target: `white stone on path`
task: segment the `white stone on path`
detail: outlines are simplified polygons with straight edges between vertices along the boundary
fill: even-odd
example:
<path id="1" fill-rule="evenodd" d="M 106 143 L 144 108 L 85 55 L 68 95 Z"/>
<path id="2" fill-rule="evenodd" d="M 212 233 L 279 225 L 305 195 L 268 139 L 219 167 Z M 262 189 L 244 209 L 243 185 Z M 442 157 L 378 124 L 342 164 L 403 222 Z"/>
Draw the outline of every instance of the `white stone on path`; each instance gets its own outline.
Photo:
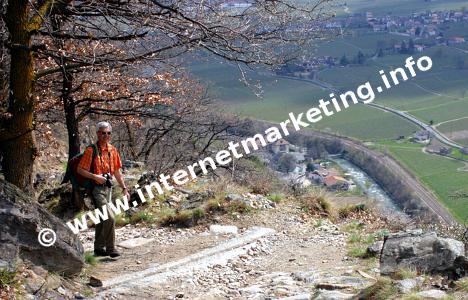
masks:
<path id="1" fill-rule="evenodd" d="M 118 246 L 123 247 L 121 248 L 131 249 L 142 246 L 151 242 L 155 239 L 151 238 L 132 238 L 134 239 L 129 239 L 119 243 Z"/>
<path id="2" fill-rule="evenodd" d="M 224 225 L 210 225 L 209 229 L 212 234 L 236 234 L 238 233 L 238 229 L 236 226 Z"/>
<path id="3" fill-rule="evenodd" d="M 415 295 L 422 297 L 424 299 L 444 299 L 447 295 L 444 291 L 435 289 L 431 289 L 433 290 L 428 290 L 419 292 Z"/>
<path id="4" fill-rule="evenodd" d="M 319 295 L 315 298 L 313 299 L 318 300 L 345 300 L 350 299 L 354 297 L 354 295 L 352 294 L 343 293 L 338 291 L 331 291 L 321 290 Z"/>

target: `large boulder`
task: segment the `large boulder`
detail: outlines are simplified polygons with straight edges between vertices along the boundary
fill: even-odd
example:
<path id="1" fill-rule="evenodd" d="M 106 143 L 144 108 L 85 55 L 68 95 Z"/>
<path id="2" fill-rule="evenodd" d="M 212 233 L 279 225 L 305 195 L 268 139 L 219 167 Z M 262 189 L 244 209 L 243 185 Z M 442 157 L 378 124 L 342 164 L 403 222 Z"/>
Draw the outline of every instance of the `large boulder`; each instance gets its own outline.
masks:
<path id="1" fill-rule="evenodd" d="M 40 265 L 47 269 L 61 274 L 70 275 L 79 273 L 84 265 L 83 252 L 83 248 L 77 236 L 73 234 L 64 224 L 61 220 L 54 216 L 12 184 L 0 179 L 0 264 L 9 269 L 13 268 L 18 257 L 24 260 L 28 260 L 37 265 Z M 56 233 L 56 243 L 49 247 L 42 246 L 38 241 L 38 234 L 43 228 L 48 228 L 52 230 Z"/>
<path id="2" fill-rule="evenodd" d="M 420 230 L 412 230 L 414 231 L 401 232 L 392 234 L 385 238 L 380 260 L 380 269 L 382 275 L 389 275 L 396 272 L 399 268 L 408 268 L 430 273 L 446 273 L 453 270 L 455 261 L 459 256 L 463 256 L 465 252 L 464 243 L 453 239 L 438 237 L 436 233 L 432 232 L 424 233 Z"/>

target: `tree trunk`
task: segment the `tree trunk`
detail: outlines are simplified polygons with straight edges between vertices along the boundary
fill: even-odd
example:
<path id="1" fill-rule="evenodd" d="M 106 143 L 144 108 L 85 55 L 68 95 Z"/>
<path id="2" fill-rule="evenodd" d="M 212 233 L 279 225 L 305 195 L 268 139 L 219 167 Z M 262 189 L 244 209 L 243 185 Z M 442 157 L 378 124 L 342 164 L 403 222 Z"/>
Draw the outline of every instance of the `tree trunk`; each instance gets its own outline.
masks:
<path id="1" fill-rule="evenodd" d="M 128 120 L 124 119 L 126 120 L 124 120 L 128 136 L 128 146 L 130 151 L 129 151 L 133 161 L 137 159 L 135 144 L 136 145 L 134 132 Z"/>
<path id="2" fill-rule="evenodd" d="M 10 82 L 10 91 L 8 99 L 8 107 L 7 112 L 11 114 L 7 121 L 3 124 L 3 131 L 1 135 L 2 142 L 0 146 L 3 157 L 2 165 L 6 180 L 27 191 L 32 191 L 32 179 L 33 165 L 37 152 L 33 130 L 33 122 L 34 100 L 32 96 L 33 89 L 34 69 L 34 64 L 31 47 L 31 36 L 28 19 L 29 11 L 29 4 L 28 0 L 11 0 L 8 4 L 5 21 L 9 32 L 12 46 L 10 52 L 11 57 L 9 78 Z"/>
<path id="3" fill-rule="evenodd" d="M 65 114 L 67 131 L 68 135 L 68 141 L 69 149 L 68 151 L 69 159 L 76 155 L 80 152 L 79 122 L 76 116 L 76 107 L 72 97 L 71 96 L 72 85 L 73 81 L 73 77 L 71 73 L 66 70 L 63 74 L 62 89 L 61 96 Z"/>

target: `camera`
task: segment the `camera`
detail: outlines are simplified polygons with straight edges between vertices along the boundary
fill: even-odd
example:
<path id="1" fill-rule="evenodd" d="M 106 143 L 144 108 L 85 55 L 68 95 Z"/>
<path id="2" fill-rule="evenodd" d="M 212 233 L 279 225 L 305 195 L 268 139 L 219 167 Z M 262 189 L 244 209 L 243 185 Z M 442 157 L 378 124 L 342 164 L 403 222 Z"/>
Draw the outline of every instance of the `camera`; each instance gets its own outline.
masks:
<path id="1" fill-rule="evenodd" d="M 110 188 L 111 187 L 113 186 L 112 181 L 112 175 L 110 173 L 106 173 L 101 175 L 106 178 L 106 182 L 104 184 L 105 186 Z"/>

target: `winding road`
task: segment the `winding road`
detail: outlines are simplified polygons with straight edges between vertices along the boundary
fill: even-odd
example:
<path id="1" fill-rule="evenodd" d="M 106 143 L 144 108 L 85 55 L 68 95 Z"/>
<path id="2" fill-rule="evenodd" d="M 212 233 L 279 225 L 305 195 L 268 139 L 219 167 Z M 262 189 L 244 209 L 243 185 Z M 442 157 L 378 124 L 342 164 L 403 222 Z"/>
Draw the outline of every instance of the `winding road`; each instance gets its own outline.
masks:
<path id="1" fill-rule="evenodd" d="M 394 109 L 380 104 L 372 103 L 366 104 L 362 103 L 362 104 L 380 109 L 389 112 L 393 113 L 417 125 L 425 130 L 429 131 L 432 137 L 433 137 L 442 143 L 453 148 L 460 149 L 464 148 L 464 146 L 454 142 L 441 133 L 436 128 L 425 123 L 411 115 L 405 112 Z"/>
<path id="2" fill-rule="evenodd" d="M 425 130 L 429 131 L 431 134 L 431 136 L 439 141 L 443 144 L 458 149 L 464 148 L 464 146 L 457 143 L 453 141 L 448 138 L 434 127 L 428 124 L 427 124 L 406 112 L 402 111 L 386 106 L 380 104 L 372 103 L 368 103 L 366 104 L 361 101 L 359 101 L 360 104 L 370 106 L 382 110 L 393 113 L 415 124 Z M 319 87 L 330 91 L 336 93 L 339 91 L 330 84 L 321 81 L 316 79 L 310 79 L 298 78 L 287 76 L 279 76 L 277 77 L 307 82 Z"/>

